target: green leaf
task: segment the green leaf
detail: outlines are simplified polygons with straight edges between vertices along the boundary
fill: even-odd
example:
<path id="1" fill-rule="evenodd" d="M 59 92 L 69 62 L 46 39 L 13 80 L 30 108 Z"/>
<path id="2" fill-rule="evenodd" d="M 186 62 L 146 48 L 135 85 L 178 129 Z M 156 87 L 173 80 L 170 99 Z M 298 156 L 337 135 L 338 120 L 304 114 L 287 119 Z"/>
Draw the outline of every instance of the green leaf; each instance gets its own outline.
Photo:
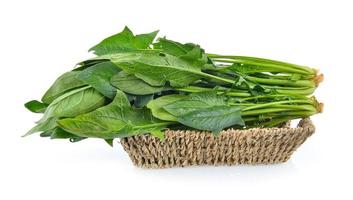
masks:
<path id="1" fill-rule="evenodd" d="M 109 59 L 88 59 L 90 60 L 85 60 L 81 62 L 78 63 L 73 70 L 74 71 L 81 71 L 88 68 L 93 66 L 97 64 L 109 61 Z"/>
<path id="2" fill-rule="evenodd" d="M 245 74 L 249 74 L 261 72 L 280 72 L 273 69 L 261 66 L 254 65 L 250 65 L 239 63 L 235 63 L 230 66 L 226 67 L 225 67 L 219 71 L 226 72 L 233 72 Z"/>
<path id="3" fill-rule="evenodd" d="M 109 62 L 105 62 L 97 64 L 86 69 L 80 72 L 77 76 L 78 79 L 91 86 L 97 90 L 105 96 L 112 99 L 114 98 L 116 91 L 116 90 L 110 83 L 110 79 L 120 71 L 121 71 L 118 67 L 111 62 L 107 61 Z"/>
<path id="4" fill-rule="evenodd" d="M 155 31 L 150 33 L 137 35 L 135 37 L 134 35 L 128 27 L 125 27 L 123 31 L 119 33 L 109 37 L 105 39 L 98 44 L 91 48 L 89 51 L 93 51 L 96 55 L 102 55 L 122 52 L 127 51 L 142 49 L 147 49 L 152 43 L 156 36 L 158 32 L 159 31 Z"/>
<path id="5" fill-rule="evenodd" d="M 221 96 L 217 95 L 216 91 L 212 91 L 210 92 L 205 92 L 193 93 L 182 99 L 174 102 L 167 105 L 163 106 L 164 109 L 171 114 L 177 117 L 180 116 L 185 115 L 193 111 L 200 109 L 205 109 L 210 108 L 214 106 L 226 106 L 227 104 L 223 96 Z"/>
<path id="6" fill-rule="evenodd" d="M 135 41 L 134 42 L 136 48 L 137 46 L 137 49 L 147 49 L 153 42 L 157 35 L 159 31 L 158 30 L 149 33 L 136 35 L 135 37 Z"/>
<path id="7" fill-rule="evenodd" d="M 162 96 L 149 102 L 147 105 L 147 109 L 148 107 L 151 111 L 153 116 L 159 119 L 167 121 L 177 121 L 176 117 L 167 112 L 163 107 L 177 101 L 182 99 L 186 97 L 184 95 L 174 94 L 173 94 L 171 95 Z"/>
<path id="8" fill-rule="evenodd" d="M 178 57 L 183 55 L 187 54 L 188 50 L 188 49 L 185 48 L 184 45 L 178 42 L 166 39 L 167 38 L 158 38 L 158 41 L 152 45 L 156 49 L 162 50 L 167 53 Z"/>
<path id="9" fill-rule="evenodd" d="M 194 93 L 161 107 L 167 111 L 167 112 L 176 117 L 178 122 L 185 125 L 196 129 L 203 130 L 207 130 L 216 133 L 225 128 L 234 125 L 245 125 L 241 117 L 241 108 L 228 105 L 223 96 L 217 95 L 216 91 L 211 91 L 207 92 Z"/>
<path id="10" fill-rule="evenodd" d="M 127 74 L 126 72 L 122 71 L 112 77 L 111 82 L 112 85 L 117 88 L 127 93 L 131 94 L 140 95 L 144 95 L 158 93 L 166 89 L 165 87 L 157 86 L 152 86 L 143 81 L 132 74 Z"/>
<path id="11" fill-rule="evenodd" d="M 68 92 L 57 98 L 49 105 L 44 114 L 40 122 L 44 121 L 52 117 L 72 117 L 95 110 L 95 109 L 100 107 L 105 104 L 105 100 L 104 96 L 94 89 L 89 86 L 79 88 Z"/>
<path id="12" fill-rule="evenodd" d="M 195 67 L 191 65 L 187 62 L 180 59 L 174 56 L 162 53 L 151 51 L 147 51 L 145 52 L 134 52 L 115 54 L 107 56 L 106 58 L 110 58 L 113 63 L 114 63 L 126 72 L 132 74 L 141 79 L 150 85 L 155 86 L 164 86 L 168 80 L 172 87 L 182 87 L 186 86 L 200 78 L 200 75 L 204 75 L 199 68 Z"/>
<path id="13" fill-rule="evenodd" d="M 158 130 L 153 130 L 152 132 L 151 130 L 151 135 L 152 135 L 160 139 L 160 140 L 164 140 L 165 138 L 165 136 L 164 131 Z"/>
<path id="14" fill-rule="evenodd" d="M 147 102 L 150 102 L 153 98 L 154 95 L 152 94 L 150 95 L 135 95 L 134 104 L 134 106 L 139 108 L 142 107 L 143 107 L 149 103 Z"/>
<path id="15" fill-rule="evenodd" d="M 59 118 L 52 117 L 50 118 L 48 118 L 48 119 L 41 122 L 38 122 L 36 126 L 29 130 L 23 137 L 30 135 L 37 132 L 46 132 L 47 134 L 53 129 L 57 126 L 57 119 Z"/>
<path id="16" fill-rule="evenodd" d="M 55 129 L 56 128 L 46 131 L 40 133 L 40 137 L 50 137 Z"/>
<path id="17" fill-rule="evenodd" d="M 25 103 L 25 107 L 32 112 L 37 113 L 41 113 L 45 112 L 45 111 L 48 106 L 48 104 L 43 103 L 36 100 L 31 100 L 33 101 L 28 101 L 30 102 Z"/>
<path id="18" fill-rule="evenodd" d="M 71 90 L 74 89 L 81 87 L 85 85 L 85 83 L 78 79 L 76 75 L 80 72 L 74 71 L 69 71 L 71 72 L 67 72 L 60 76 L 46 92 L 42 98 L 42 102 L 49 104 L 55 99 L 58 97 Z"/>
<path id="19" fill-rule="evenodd" d="M 198 45 L 191 43 L 182 44 L 178 42 L 166 39 L 167 38 L 159 38 L 157 43 L 153 44 L 154 48 L 162 50 L 167 53 L 174 56 L 178 57 L 187 61 L 194 66 L 198 66 L 200 68 L 207 63 L 211 63 L 210 62 L 204 50 Z"/>
<path id="20" fill-rule="evenodd" d="M 50 139 L 77 139 L 82 138 L 82 137 L 75 135 L 66 131 L 59 127 L 56 127 L 53 131 L 51 135 L 50 134 Z"/>
<path id="21" fill-rule="evenodd" d="M 113 147 L 113 140 L 115 139 L 105 139 L 106 143 L 110 146 Z"/>
<path id="22" fill-rule="evenodd" d="M 185 115 L 178 117 L 178 121 L 183 124 L 190 127 L 201 130 L 205 130 L 212 131 L 215 135 L 225 128 L 236 125 L 244 126 L 244 122 L 241 116 L 241 107 L 219 106 L 215 106 L 213 107 L 200 109 L 190 112 Z"/>
<path id="23" fill-rule="evenodd" d="M 165 128 L 166 124 L 154 119 L 149 111 L 145 109 L 136 109 L 132 108 L 125 94 L 118 90 L 113 102 L 92 112 L 71 118 L 62 119 L 58 121 L 59 126 L 65 130 L 81 137 L 96 137 L 106 139 L 110 139 L 118 137 L 127 137 L 136 134 L 143 133 L 147 133 L 153 130 Z"/>

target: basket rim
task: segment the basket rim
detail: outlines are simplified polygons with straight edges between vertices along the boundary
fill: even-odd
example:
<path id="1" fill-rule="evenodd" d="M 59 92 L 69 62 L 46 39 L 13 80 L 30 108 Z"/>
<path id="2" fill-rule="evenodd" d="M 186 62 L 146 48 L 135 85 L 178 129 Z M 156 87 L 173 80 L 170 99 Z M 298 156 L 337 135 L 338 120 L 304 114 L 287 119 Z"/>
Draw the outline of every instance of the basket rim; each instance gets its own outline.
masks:
<path id="1" fill-rule="evenodd" d="M 279 127 L 258 127 L 246 129 L 238 129 L 230 128 L 222 130 L 218 135 L 219 136 L 225 134 L 223 133 L 232 134 L 230 133 L 237 134 L 242 134 L 258 132 L 267 133 L 265 132 L 279 131 L 283 131 L 288 132 L 295 131 L 301 129 L 307 129 L 311 132 L 315 131 L 315 126 L 310 118 L 301 118 L 299 122 L 297 123 L 296 127 L 290 127 L 293 121 L 287 121 L 286 123 Z M 171 129 L 167 129 L 163 132 L 168 133 L 172 132 L 182 134 L 188 133 L 186 134 L 195 134 L 193 133 L 202 134 L 210 134 L 214 135 L 209 131 L 201 130 L 183 130 L 179 129 L 175 130 Z"/>

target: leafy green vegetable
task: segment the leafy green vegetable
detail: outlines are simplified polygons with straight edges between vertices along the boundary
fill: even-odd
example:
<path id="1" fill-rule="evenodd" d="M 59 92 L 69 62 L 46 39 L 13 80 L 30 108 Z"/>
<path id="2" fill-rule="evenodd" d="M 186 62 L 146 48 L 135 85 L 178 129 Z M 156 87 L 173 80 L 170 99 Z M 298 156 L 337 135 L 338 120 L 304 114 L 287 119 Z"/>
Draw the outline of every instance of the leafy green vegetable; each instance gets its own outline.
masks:
<path id="1" fill-rule="evenodd" d="M 222 96 L 218 96 L 216 92 L 214 91 L 212 92 L 194 93 L 180 100 L 175 101 L 167 105 L 163 106 L 165 110 L 177 118 L 177 121 L 183 124 L 193 128 L 203 130 L 208 130 L 217 133 L 223 129 L 234 125 L 238 125 L 243 126 L 245 125 L 242 119 L 241 114 L 241 107 L 229 106 Z"/>
<path id="2" fill-rule="evenodd" d="M 59 126 L 65 130 L 81 137 L 96 137 L 106 139 L 110 139 L 118 137 L 125 137 L 141 133 L 147 133 L 158 130 L 164 129 L 168 123 L 162 122 L 153 118 L 148 109 L 136 109 L 132 108 L 125 94 L 118 90 L 115 98 L 112 103 L 87 114 L 79 115 L 74 118 L 70 118 L 62 119 L 58 121 Z"/>
<path id="3" fill-rule="evenodd" d="M 57 126 L 57 122 L 56 124 L 58 118 L 54 117 L 52 117 L 42 121 L 36 123 L 38 124 L 31 129 L 24 135 L 22 136 L 27 136 L 37 132 L 45 132 L 49 133 L 52 130 Z"/>
<path id="4" fill-rule="evenodd" d="M 85 85 L 85 83 L 78 79 L 76 75 L 80 72 L 74 71 L 70 71 L 72 72 L 67 72 L 60 76 L 47 91 L 42 98 L 42 102 L 49 104 L 55 99 L 58 97 L 71 90 L 74 89 L 81 87 Z"/>
<path id="5" fill-rule="evenodd" d="M 121 90 L 128 93 L 138 95 L 145 95 L 157 93 L 167 89 L 166 87 L 158 86 L 152 86 L 148 84 L 134 75 L 132 74 L 127 74 L 126 72 L 122 71 L 112 77 L 111 82 L 112 85 Z"/>
<path id="6" fill-rule="evenodd" d="M 65 73 L 59 77 L 42 97 L 42 102 L 34 100 L 26 103 L 25 107 L 33 112 L 45 114 L 26 135 L 39 132 L 41 137 L 64 138 L 74 142 L 91 137 L 104 139 L 112 147 L 114 138 L 122 138 L 140 134 L 150 134 L 162 140 L 164 140 L 164 129 L 192 129 L 210 131 L 217 135 L 222 129 L 231 128 L 274 127 L 288 120 L 306 117 L 322 112 L 323 105 L 311 96 L 323 79 L 323 75 L 316 70 L 309 67 L 273 60 L 253 57 L 212 54 L 206 53 L 202 46 L 192 43 L 182 43 L 164 38 L 159 38 L 154 42 L 158 31 L 136 35 L 126 26 L 123 31 L 107 38 L 90 49 L 98 56 L 81 62 L 71 71 Z"/>
<path id="7" fill-rule="evenodd" d="M 127 73 L 132 74 L 141 79 L 150 85 L 155 86 L 164 86 L 167 81 L 169 81 L 171 86 L 176 87 L 182 87 L 187 85 L 199 79 L 201 73 L 200 68 L 189 65 L 188 63 L 174 56 L 162 53 L 150 51 L 151 52 L 132 52 L 116 54 L 109 56 L 112 62 L 114 63 Z"/>
<path id="8" fill-rule="evenodd" d="M 134 102 L 134 106 L 139 108 L 142 107 L 146 106 L 148 102 L 152 100 L 154 95 L 152 94 L 150 95 L 135 95 Z"/>
<path id="9" fill-rule="evenodd" d="M 123 52 L 130 50 L 147 49 L 152 43 L 156 36 L 158 32 L 159 31 L 155 31 L 150 33 L 137 35 L 135 37 L 134 35 L 128 27 L 125 27 L 123 31 L 119 33 L 109 37 L 105 39 L 101 42 L 90 49 L 89 51 L 93 51 L 96 55 L 102 55 Z"/>
<path id="10" fill-rule="evenodd" d="M 171 114 L 164 109 L 163 107 L 177 101 L 182 99 L 186 97 L 184 95 L 176 94 L 171 94 L 173 95 L 168 95 L 160 97 L 151 101 L 147 104 L 147 109 L 148 107 L 151 111 L 153 116 L 159 119 L 167 121 L 177 121 L 176 117 Z"/>
<path id="11" fill-rule="evenodd" d="M 212 106 L 214 107 L 198 109 L 181 116 L 177 118 L 179 122 L 187 126 L 195 128 L 201 130 L 206 130 L 211 131 L 217 135 L 222 129 L 232 126 L 237 125 L 244 126 L 245 124 L 241 116 L 241 107 L 219 106 Z"/>
<path id="12" fill-rule="evenodd" d="M 53 101 L 47 108 L 42 119 L 39 121 L 42 122 L 52 117 L 73 117 L 85 113 L 92 111 L 104 105 L 105 103 L 105 99 L 103 95 L 102 95 L 90 86 L 79 88 L 66 93 Z"/>
<path id="13" fill-rule="evenodd" d="M 171 103 L 167 105 L 163 106 L 163 108 L 171 114 L 177 117 L 180 116 L 188 114 L 190 112 L 200 109 L 205 109 L 210 108 L 216 106 L 226 106 L 227 104 L 223 97 L 222 96 L 218 96 L 215 91 L 210 91 L 212 92 L 206 92 L 194 93 L 182 99 Z"/>
<path id="14" fill-rule="evenodd" d="M 85 139 L 83 138 L 78 136 L 70 133 L 64 130 L 59 127 L 56 127 L 53 131 L 50 136 L 50 139 Z"/>
<path id="15" fill-rule="evenodd" d="M 115 75 L 119 73 L 120 69 L 115 65 L 111 62 L 108 61 L 106 62 L 99 63 L 84 70 L 80 72 L 77 76 L 78 79 L 91 86 L 101 93 L 105 96 L 112 99 L 114 98 L 116 90 L 110 83 L 110 79 Z"/>
<path id="16" fill-rule="evenodd" d="M 28 101 L 30 102 L 25 103 L 25 107 L 32 112 L 37 113 L 41 113 L 45 112 L 45 111 L 48 106 L 48 104 L 43 103 L 36 100 L 31 100 L 33 101 Z"/>
<path id="17" fill-rule="evenodd" d="M 110 146 L 113 147 L 113 143 L 114 139 L 105 139 L 106 143 Z"/>
<path id="18" fill-rule="evenodd" d="M 182 44 L 178 42 L 166 39 L 167 38 L 159 38 L 157 43 L 153 44 L 154 48 L 158 49 L 163 50 L 163 52 L 173 55 L 187 61 L 194 66 L 198 66 L 200 67 L 204 65 L 209 62 L 209 60 L 203 49 L 198 45 L 192 43 Z"/>

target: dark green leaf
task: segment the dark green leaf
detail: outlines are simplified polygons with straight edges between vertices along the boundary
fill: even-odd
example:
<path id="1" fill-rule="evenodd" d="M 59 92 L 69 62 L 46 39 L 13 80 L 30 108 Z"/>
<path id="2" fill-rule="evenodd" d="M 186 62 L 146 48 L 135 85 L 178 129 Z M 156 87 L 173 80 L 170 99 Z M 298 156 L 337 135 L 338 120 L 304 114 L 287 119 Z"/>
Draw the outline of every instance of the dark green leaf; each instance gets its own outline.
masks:
<path id="1" fill-rule="evenodd" d="M 45 131 L 41 133 L 40 132 L 40 137 L 50 137 L 55 129 L 50 129 L 52 130 Z"/>
<path id="2" fill-rule="evenodd" d="M 178 117 L 178 121 L 183 124 L 187 126 L 201 130 L 206 130 L 211 131 L 216 134 L 225 128 L 236 125 L 244 126 L 244 122 L 241 116 L 241 107 L 219 106 L 214 106 L 214 107 L 199 109 L 191 112 L 185 115 Z"/>
<path id="3" fill-rule="evenodd" d="M 90 60 L 86 60 L 81 62 L 77 64 L 73 70 L 74 71 L 81 71 L 88 68 L 93 66 L 97 64 L 109 61 L 109 59 L 88 59 Z"/>
<path id="4" fill-rule="evenodd" d="M 185 60 L 187 61 L 194 66 L 197 66 L 201 68 L 202 66 L 209 62 L 209 60 L 203 49 L 198 45 L 190 43 L 182 44 L 178 42 L 166 39 L 167 38 L 159 38 L 157 43 L 154 43 L 154 48 L 162 50 L 167 53 L 175 56 Z"/>
<path id="5" fill-rule="evenodd" d="M 55 99 L 48 107 L 45 112 L 43 117 L 40 121 L 44 121 L 52 117 L 72 117 L 95 110 L 95 109 L 100 107 L 105 104 L 105 100 L 104 96 L 94 89 L 89 86 L 84 87 L 70 91 Z"/>
<path id="6" fill-rule="evenodd" d="M 46 109 L 48 106 L 48 104 L 43 103 L 36 100 L 31 100 L 33 101 L 30 101 L 26 103 L 25 102 L 25 107 L 29 110 L 35 113 L 43 113 Z"/>
<path id="7" fill-rule="evenodd" d="M 105 39 L 101 42 L 95 46 L 90 49 L 89 51 L 93 51 L 96 55 L 102 55 L 122 52 L 127 51 L 142 49 L 147 49 L 152 43 L 158 32 L 159 31 L 155 31 L 150 33 L 137 35 L 135 37 L 134 35 L 128 27 L 125 27 L 123 31 L 119 33 L 109 37 Z"/>
<path id="8" fill-rule="evenodd" d="M 82 138 L 78 136 L 68 132 L 64 130 L 59 127 L 56 127 L 53 131 L 50 137 L 52 139 L 69 139 L 73 138 L 75 139 Z"/>
<path id="9" fill-rule="evenodd" d="M 115 139 L 105 139 L 106 143 L 112 147 L 113 147 L 113 140 Z"/>
<path id="10" fill-rule="evenodd" d="M 153 98 L 154 95 L 152 94 L 150 95 L 136 95 L 135 98 L 134 102 L 134 106 L 139 108 L 142 107 L 143 107 L 149 103 L 147 102 L 150 102 Z"/>
<path id="11" fill-rule="evenodd" d="M 153 118 L 149 110 L 143 109 L 136 109 L 132 108 L 125 94 L 118 90 L 113 102 L 108 105 L 86 114 L 80 115 L 74 118 L 69 118 L 58 120 L 58 125 L 67 131 L 83 137 L 96 137 L 106 139 L 110 139 L 118 137 L 125 137 L 140 133 L 147 133 L 153 130 L 161 129 L 165 128 L 165 124 Z"/>
<path id="12" fill-rule="evenodd" d="M 58 97 L 71 90 L 74 89 L 81 87 L 85 85 L 85 83 L 78 79 L 76 75 L 80 72 L 75 71 L 71 71 L 65 73 L 58 78 L 48 90 L 44 95 L 42 98 L 42 102 L 49 104 L 55 99 Z"/>
<path id="13" fill-rule="evenodd" d="M 167 105 L 182 99 L 186 97 L 183 95 L 175 94 L 170 95 L 162 96 L 149 102 L 147 105 L 147 109 L 148 107 L 151 111 L 153 116 L 159 119 L 167 121 L 177 121 L 176 117 L 175 117 L 166 111 L 163 107 Z"/>
<path id="14" fill-rule="evenodd" d="M 205 109 L 210 108 L 214 106 L 226 106 L 227 104 L 223 96 L 218 96 L 215 91 L 210 91 L 212 92 L 207 92 L 193 93 L 182 99 L 171 103 L 162 107 L 171 114 L 177 117 L 180 116 L 188 114 L 190 112 L 200 109 Z"/>
<path id="15" fill-rule="evenodd" d="M 140 95 L 144 95 L 157 93 L 162 91 L 167 88 L 164 87 L 152 86 L 143 81 L 132 74 L 127 74 L 126 72 L 122 71 L 117 74 L 118 75 L 113 76 L 111 80 L 111 84 L 117 88 L 127 93 L 131 94 Z"/>
<path id="16" fill-rule="evenodd" d="M 186 86 L 191 83 L 199 79 L 203 74 L 200 69 L 189 64 L 189 63 L 171 55 L 151 51 L 147 52 L 133 52 L 116 54 L 108 56 L 107 57 L 111 59 L 111 61 L 128 73 L 133 74 L 137 77 L 141 79 L 150 85 L 155 86 L 164 86 L 167 81 L 169 81 L 171 86 L 176 87 L 181 87 Z"/>
<path id="17" fill-rule="evenodd" d="M 78 79 L 91 86 L 97 90 L 105 96 L 112 99 L 114 98 L 116 91 L 116 90 L 110 83 L 110 79 L 120 71 L 121 71 L 118 67 L 111 62 L 107 62 L 99 63 L 80 72 L 77 76 Z"/>

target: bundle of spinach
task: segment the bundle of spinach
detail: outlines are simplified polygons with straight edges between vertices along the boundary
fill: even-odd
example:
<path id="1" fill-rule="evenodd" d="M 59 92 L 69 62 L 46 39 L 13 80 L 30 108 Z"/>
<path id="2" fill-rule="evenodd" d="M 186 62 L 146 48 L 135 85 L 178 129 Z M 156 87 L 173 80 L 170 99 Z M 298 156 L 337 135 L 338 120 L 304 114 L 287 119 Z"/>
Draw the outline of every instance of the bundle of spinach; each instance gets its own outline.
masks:
<path id="1" fill-rule="evenodd" d="M 217 135 L 223 129 L 230 128 L 273 127 L 292 119 L 308 117 L 322 111 L 322 105 L 311 95 L 323 78 L 318 71 L 308 67 L 267 59 L 251 57 L 208 54 L 198 45 L 191 43 L 184 44 L 164 38 L 155 39 L 158 31 L 145 34 L 135 35 L 126 26 L 123 31 L 105 39 L 89 50 L 97 56 L 79 63 L 74 69 L 61 75 L 46 92 L 40 101 L 33 100 L 25 104 L 26 108 L 35 113 L 44 113 L 42 117 L 26 135 L 38 132 L 44 137 L 49 137 L 53 139 L 64 138 L 76 141 L 91 137 L 104 139 L 111 145 L 114 138 L 120 138 L 149 133 L 163 139 L 165 129 L 193 129 L 209 131 Z"/>

